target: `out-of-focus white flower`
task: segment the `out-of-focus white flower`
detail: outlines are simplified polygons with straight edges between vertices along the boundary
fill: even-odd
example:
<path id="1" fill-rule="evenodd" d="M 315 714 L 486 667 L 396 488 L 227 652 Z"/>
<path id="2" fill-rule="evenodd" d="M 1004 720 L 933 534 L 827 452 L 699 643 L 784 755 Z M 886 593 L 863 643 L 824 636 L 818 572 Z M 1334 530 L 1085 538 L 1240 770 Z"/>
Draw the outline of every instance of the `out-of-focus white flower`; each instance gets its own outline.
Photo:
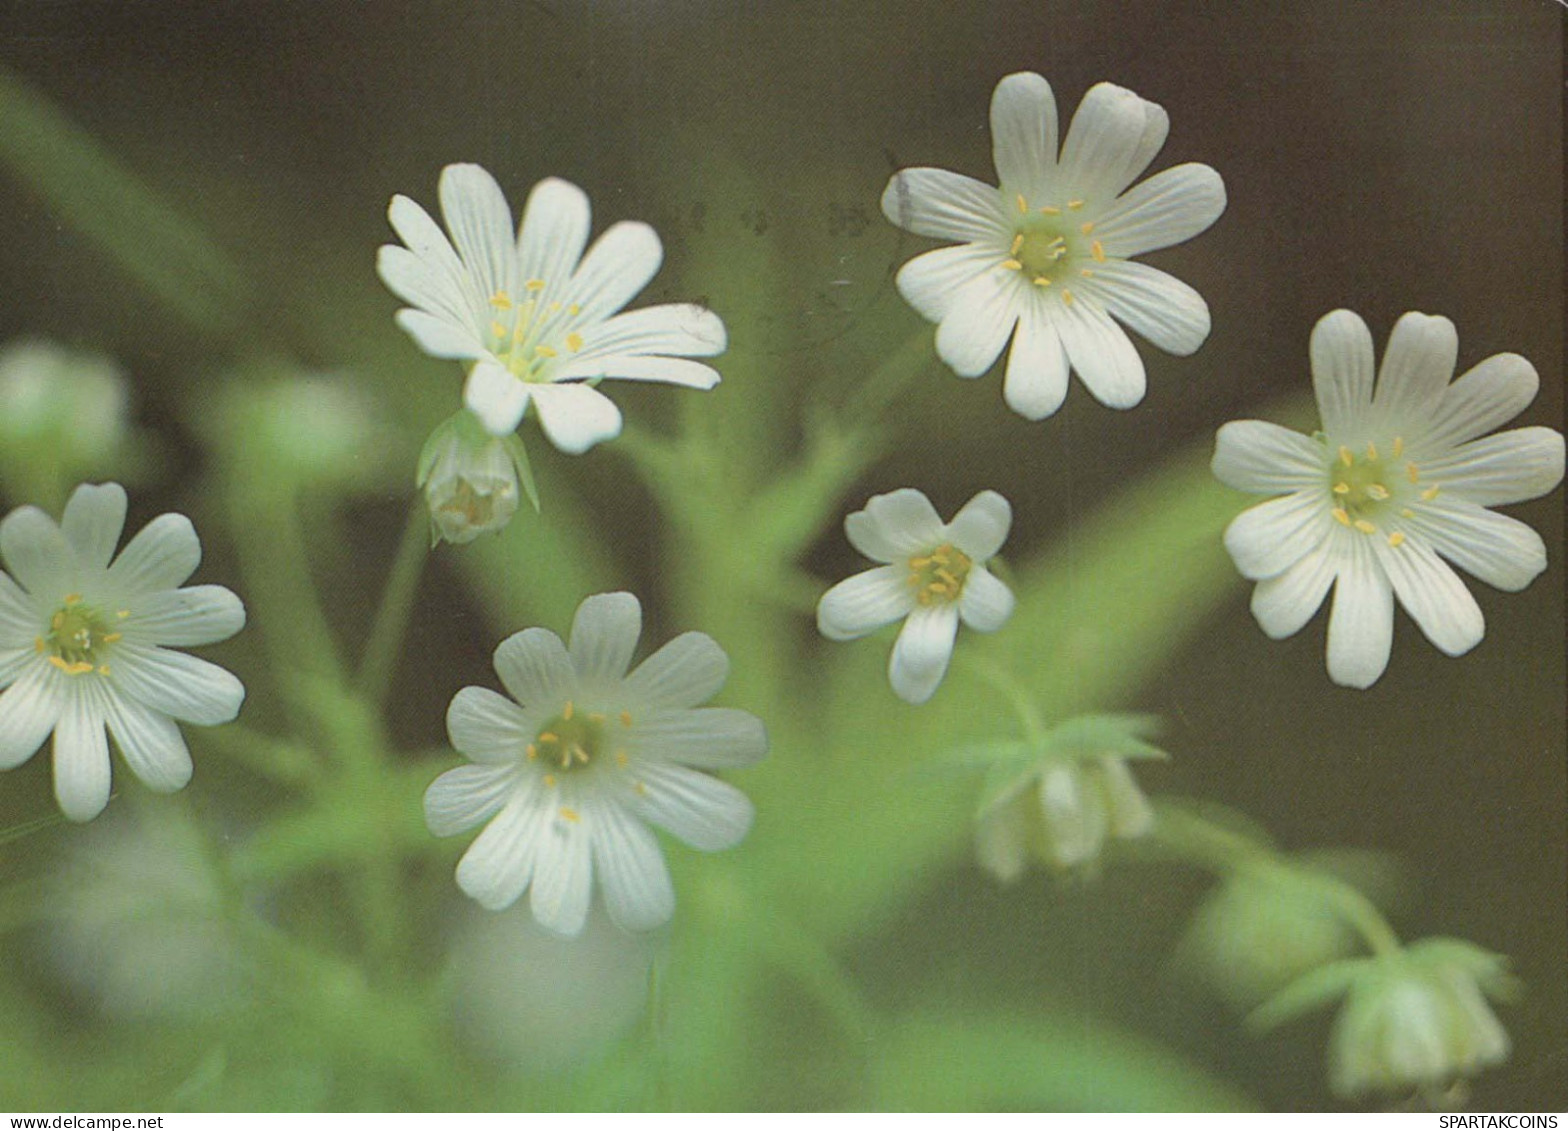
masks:
<path id="1" fill-rule="evenodd" d="M 175 720 L 210 726 L 234 719 L 244 698 L 244 686 L 225 669 L 172 649 L 224 641 L 244 625 L 245 611 L 237 595 L 217 585 L 181 587 L 200 562 L 200 541 L 187 517 L 170 513 L 152 520 L 115 556 L 127 510 L 126 494 L 118 484 L 79 486 L 68 501 L 60 525 L 33 506 L 15 509 L 0 524 L 0 555 L 8 572 L 0 572 L 0 769 L 11 769 L 28 760 L 52 732 L 55 793 L 64 814 L 73 821 L 88 821 L 102 811 L 109 797 L 111 773 L 106 727 L 132 771 L 150 788 L 162 792 L 182 789 L 192 774 L 191 758 Z"/>
<path id="2" fill-rule="evenodd" d="M 662 262 L 662 246 L 652 227 L 635 221 L 612 225 L 584 255 L 590 227 L 590 205 L 582 189 L 554 177 L 535 184 L 515 236 L 510 208 L 493 176 L 475 164 L 457 164 L 444 168 L 438 189 L 450 241 L 421 206 L 401 195 L 392 200 L 388 218 L 405 246 L 383 245 L 378 258 L 379 275 L 394 294 L 411 305 L 397 313 L 397 323 L 431 356 L 472 361 L 464 395 L 467 406 L 494 435 L 513 432 L 531 403 L 547 436 L 560 450 L 577 454 L 619 433 L 622 418 L 616 406 L 592 385 L 605 378 L 664 382 L 709 390 L 720 378 L 712 368 L 688 358 L 714 356 L 726 348 L 726 331 L 717 314 L 693 304 L 667 304 L 617 314 L 649 282 Z"/>
<path id="3" fill-rule="evenodd" d="M 1219 430 L 1212 469 L 1221 482 L 1244 491 L 1280 496 L 1244 512 L 1226 529 L 1225 544 L 1243 577 L 1256 581 L 1251 610 L 1268 636 L 1281 639 L 1302 629 L 1334 586 L 1327 647 L 1327 669 L 1334 682 L 1364 689 L 1381 677 L 1390 657 L 1395 596 L 1435 645 L 1450 656 L 1467 652 L 1485 635 L 1482 611 L 1449 562 L 1500 589 L 1517 592 L 1546 567 L 1546 547 L 1533 528 L 1488 508 L 1535 498 L 1556 488 L 1564 473 L 1564 438 L 1550 427 L 1532 427 L 1486 436 L 1531 403 L 1540 383 L 1532 365 L 1517 354 L 1499 354 L 1480 363 L 1451 384 L 1459 343 L 1448 319 L 1407 312 L 1394 327 L 1374 386 L 1374 349 L 1369 329 L 1359 315 L 1340 309 L 1319 320 L 1311 339 L 1312 374 L 1324 430 L 1309 437 L 1256 419 L 1229 423 Z"/>
<path id="4" fill-rule="evenodd" d="M 1006 541 L 1012 519 L 1010 503 L 995 491 L 980 491 L 945 525 L 926 496 L 916 489 L 905 488 L 869 499 L 864 509 L 847 516 L 845 530 L 851 544 L 866 557 L 884 564 L 837 583 L 822 596 L 817 609 L 818 629 L 831 640 L 852 640 L 898 620 L 905 620 L 888 663 L 893 691 L 912 704 L 924 703 L 933 695 L 946 674 L 960 620 L 975 631 L 988 632 L 1001 628 L 1015 607 L 1012 592 L 985 567 Z"/>
<path id="5" fill-rule="evenodd" d="M 629 592 L 590 596 L 579 606 L 567 646 L 551 631 L 533 627 L 504 640 L 494 655 L 496 672 L 515 701 L 480 687 L 464 687 L 453 700 L 447 718 L 451 742 L 474 763 L 443 773 L 427 790 L 424 809 L 431 832 L 444 837 L 489 822 L 457 866 L 457 884 L 484 907 L 499 911 L 528 891 L 534 919 L 557 935 L 576 936 L 586 923 L 595 876 L 612 920 L 630 930 L 657 928 L 673 915 L 674 893 L 659 845 L 645 822 L 662 827 L 695 849 L 712 852 L 735 846 L 749 830 L 754 810 L 744 793 L 704 771 L 748 766 L 765 755 L 768 741 L 761 720 L 742 710 L 700 707 L 720 690 L 728 672 L 728 658 L 711 638 L 697 631 L 678 636 L 628 673 L 641 631 L 641 605 Z"/>
<path id="6" fill-rule="evenodd" d="M 500 438 L 490 435 L 466 409 L 439 425 L 425 443 L 416 480 L 424 495 L 435 539 L 463 545 L 486 533 L 499 532 L 510 522 L 519 504 L 520 484 L 527 484 L 532 496 L 531 475 L 521 441 L 514 433 Z"/>
<path id="7" fill-rule="evenodd" d="M 882 212 L 896 225 L 919 235 L 958 242 L 908 261 L 895 279 L 902 295 L 924 318 L 937 323 L 936 352 L 961 377 L 976 377 L 986 372 L 1012 339 L 1003 389 L 1008 406 L 1030 420 L 1054 414 L 1065 398 L 1071 368 L 1101 404 L 1129 409 L 1143 399 L 1146 386 L 1145 366 L 1120 322 L 1170 353 L 1186 356 L 1201 346 L 1211 328 L 1208 308 L 1198 292 L 1166 273 L 1132 260 L 1137 256 L 1185 241 L 1211 226 L 1226 206 L 1221 176 L 1205 164 L 1182 164 L 1132 187 L 1163 145 L 1170 125 L 1164 109 L 1115 84 L 1100 83 L 1086 92 L 1058 155 L 1058 115 L 1051 87 L 1038 73 L 1005 76 L 995 89 L 990 111 L 997 187 L 943 169 L 909 168 L 894 174 L 882 196 Z"/>
<path id="8" fill-rule="evenodd" d="M 129 420 L 128 389 L 124 374 L 112 360 L 96 354 L 76 351 L 46 341 L 22 340 L 0 348 L 0 485 L 14 498 L 50 499 L 57 506 L 70 485 L 90 476 L 131 473 L 145 459 L 140 438 L 134 434 Z"/>

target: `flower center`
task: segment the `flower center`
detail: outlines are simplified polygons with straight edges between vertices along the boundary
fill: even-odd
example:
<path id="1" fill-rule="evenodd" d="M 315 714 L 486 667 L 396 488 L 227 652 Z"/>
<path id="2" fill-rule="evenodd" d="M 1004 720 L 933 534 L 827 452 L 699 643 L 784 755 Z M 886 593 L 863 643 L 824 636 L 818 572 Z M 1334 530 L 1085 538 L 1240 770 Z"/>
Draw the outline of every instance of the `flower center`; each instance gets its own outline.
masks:
<path id="1" fill-rule="evenodd" d="M 1092 221 L 1078 223 L 1072 214 L 1083 207 L 1083 200 L 1069 200 L 1061 205 L 1045 205 L 1034 209 L 1025 197 L 1018 195 L 1016 201 L 1018 215 L 1009 249 L 1001 266 L 1018 272 L 1035 286 L 1043 288 L 1058 287 L 1063 302 L 1070 304 L 1074 299 L 1066 284 L 1076 278 L 1091 278 L 1095 271 L 1084 264 L 1087 259 L 1101 264 L 1106 261 L 1106 254 L 1100 240 L 1093 238 L 1095 225 Z"/>
<path id="2" fill-rule="evenodd" d="M 49 662 L 67 674 L 75 676 L 98 670 L 102 674 L 107 674 L 109 669 L 103 662 L 108 648 L 121 639 L 122 633 L 109 630 L 107 619 L 91 607 L 82 604 L 80 594 L 70 594 L 65 597 L 60 608 L 51 616 L 49 635 L 35 638 L 35 650 L 48 658 Z M 122 618 L 129 614 L 122 612 L 116 615 Z"/>
<path id="3" fill-rule="evenodd" d="M 542 371 L 549 361 L 559 356 L 563 350 L 574 353 L 582 349 L 583 340 L 580 334 L 566 329 L 581 312 L 581 307 L 575 303 L 564 305 L 558 301 L 540 301 L 547 284 L 542 279 L 530 279 L 525 284 L 526 299 L 517 301 L 505 290 L 499 291 L 488 300 L 495 313 L 488 328 L 491 350 L 513 375 L 526 382 L 544 381 Z"/>
<path id="4" fill-rule="evenodd" d="M 951 603 L 959 598 L 973 563 L 969 557 L 949 543 L 944 543 L 927 554 L 910 557 L 908 583 L 914 587 L 918 603 L 923 606 Z"/>
<path id="5" fill-rule="evenodd" d="M 1405 444 L 1402 437 L 1395 437 L 1391 444 L 1380 450 L 1376 442 L 1369 442 L 1363 453 L 1358 454 L 1345 445 L 1340 445 L 1328 468 L 1328 481 L 1335 505 L 1331 513 L 1337 522 L 1366 534 L 1374 534 L 1392 524 L 1393 517 L 1412 518 L 1416 515 L 1407 504 L 1411 495 L 1419 488 L 1419 498 L 1424 501 L 1435 499 L 1441 490 L 1436 484 L 1420 488 L 1421 474 L 1416 464 L 1404 458 Z M 1389 545 L 1396 547 L 1405 541 L 1405 533 L 1395 530 L 1388 533 Z"/>

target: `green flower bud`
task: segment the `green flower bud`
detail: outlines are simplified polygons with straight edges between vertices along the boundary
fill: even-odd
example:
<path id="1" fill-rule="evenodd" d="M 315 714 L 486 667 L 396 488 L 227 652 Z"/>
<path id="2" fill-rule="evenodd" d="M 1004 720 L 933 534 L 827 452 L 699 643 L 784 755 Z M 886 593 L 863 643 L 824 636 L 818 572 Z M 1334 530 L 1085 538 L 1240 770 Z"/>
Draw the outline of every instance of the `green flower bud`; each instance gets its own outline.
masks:
<path id="1" fill-rule="evenodd" d="M 14 496 L 46 503 L 65 485 L 112 474 L 124 477 L 123 459 L 130 441 L 127 385 L 122 371 L 107 357 L 71 350 L 45 341 L 19 341 L 0 349 L 0 475 Z M 58 485 L 39 481 L 45 471 L 59 479 Z"/>
<path id="2" fill-rule="evenodd" d="M 522 443 L 515 435 L 492 437 L 466 409 L 439 425 L 427 440 L 421 455 L 416 484 L 422 489 L 431 520 L 433 542 L 469 543 L 483 533 L 498 532 L 508 524 L 518 508 L 521 487 L 538 506 Z"/>

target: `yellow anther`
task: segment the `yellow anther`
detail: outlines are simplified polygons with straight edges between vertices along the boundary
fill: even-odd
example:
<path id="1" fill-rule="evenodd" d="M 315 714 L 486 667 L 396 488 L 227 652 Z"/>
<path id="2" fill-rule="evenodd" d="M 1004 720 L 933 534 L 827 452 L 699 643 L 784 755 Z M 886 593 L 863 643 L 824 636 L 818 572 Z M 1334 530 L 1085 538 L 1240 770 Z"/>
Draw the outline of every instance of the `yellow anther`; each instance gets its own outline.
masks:
<path id="1" fill-rule="evenodd" d="M 634 788 L 636 793 L 640 796 L 647 796 L 649 790 L 644 782 L 636 782 Z"/>
<path id="2" fill-rule="evenodd" d="M 1010 247 L 1010 255 L 1016 257 L 1020 248 L 1023 245 L 1025 237 L 1022 233 L 1016 233 Z"/>
<path id="3" fill-rule="evenodd" d="M 1051 280 L 1043 275 L 1034 278 L 1032 284 L 1043 287 L 1047 287 L 1051 285 Z"/>
<path id="4" fill-rule="evenodd" d="M 1340 445 L 1338 453 L 1341 461 L 1347 468 L 1353 466 L 1354 462 L 1354 456 L 1348 446 Z"/>
<path id="5" fill-rule="evenodd" d="M 65 613 L 58 611 L 51 617 L 51 629 L 57 632 L 63 626 L 65 619 Z"/>
<path id="6" fill-rule="evenodd" d="M 1070 290 L 1064 289 L 1062 293 L 1063 302 L 1067 305 L 1071 305 L 1073 301 L 1073 296 Z"/>
<path id="7" fill-rule="evenodd" d="M 1061 211 L 1060 207 L 1050 206 L 1042 206 L 1039 210 L 1042 214 L 1049 215 L 1060 215 Z"/>
<path id="8" fill-rule="evenodd" d="M 548 358 L 554 358 L 558 356 L 557 352 L 554 348 L 544 345 L 539 345 L 535 347 L 536 355 Z"/>
<path id="9" fill-rule="evenodd" d="M 493 320 L 490 326 L 490 330 L 493 336 L 498 338 L 502 338 L 506 336 L 508 332 L 501 322 Z"/>
<path id="10" fill-rule="evenodd" d="M 1379 501 L 1386 501 L 1390 496 L 1389 491 L 1380 484 L 1374 483 L 1368 485 L 1365 489 L 1367 495 L 1373 499 Z"/>
<path id="11" fill-rule="evenodd" d="M 115 616 L 119 619 L 124 619 L 129 618 L 131 614 L 129 610 L 118 610 Z"/>
<path id="12" fill-rule="evenodd" d="M 1403 453 L 1405 445 L 1402 437 L 1396 437 L 1393 442 L 1393 456 L 1397 458 L 1401 457 Z"/>
<path id="13" fill-rule="evenodd" d="M 594 712 L 590 712 L 587 716 L 588 721 L 595 724 L 603 724 L 606 720 L 606 716 L 602 713 Z"/>
<path id="14" fill-rule="evenodd" d="M 1074 199 L 1067 202 L 1067 208 L 1071 210 L 1077 210 L 1082 208 L 1085 202 L 1081 199 Z"/>
<path id="15" fill-rule="evenodd" d="M 562 715 L 563 719 L 570 721 L 573 718 L 575 710 L 573 702 L 569 700 L 564 705 Z"/>
<path id="16" fill-rule="evenodd" d="M 1412 462 L 1406 464 L 1406 473 L 1409 480 L 1412 484 L 1419 483 L 1420 479 L 1419 467 Z"/>
<path id="17" fill-rule="evenodd" d="M 122 633 L 116 632 L 107 634 L 102 637 L 102 643 L 109 644 L 115 643 L 124 637 Z"/>
<path id="18" fill-rule="evenodd" d="M 573 352 L 581 351 L 584 343 L 582 336 L 579 333 L 573 332 L 568 334 L 565 340 L 567 348 Z"/>
<path id="19" fill-rule="evenodd" d="M 1085 278 L 1092 278 L 1094 273 L 1091 269 L 1085 268 L 1081 268 L 1079 274 Z"/>
<path id="20" fill-rule="evenodd" d="M 64 605 L 68 607 L 72 606 L 81 602 L 82 598 L 80 594 L 76 593 L 66 594 L 63 600 Z"/>
<path id="21" fill-rule="evenodd" d="M 1422 491 L 1421 496 L 1422 500 L 1431 501 L 1438 497 L 1441 488 L 1437 485 L 1434 485 Z"/>
<path id="22" fill-rule="evenodd" d="M 959 579 L 949 570 L 944 567 L 939 567 L 935 572 L 936 578 L 941 582 L 949 586 L 957 585 Z"/>
<path id="23" fill-rule="evenodd" d="M 1364 519 L 1360 519 L 1355 521 L 1354 525 L 1357 530 L 1366 534 L 1371 534 L 1376 532 L 1376 527 L 1371 522 Z"/>
<path id="24" fill-rule="evenodd" d="M 622 726 L 629 727 L 632 725 L 632 717 L 629 711 L 621 711 L 618 717 Z"/>
<path id="25" fill-rule="evenodd" d="M 581 308 L 579 304 L 574 303 L 568 305 L 567 310 L 568 315 L 575 316 L 581 313 Z"/>
<path id="26" fill-rule="evenodd" d="M 553 787 L 557 784 L 557 780 L 555 776 L 547 773 L 543 778 L 543 782 L 546 787 Z"/>
<path id="27" fill-rule="evenodd" d="M 578 744 L 573 744 L 569 749 L 569 754 L 568 763 L 572 758 L 583 764 L 587 764 L 590 760 L 589 755 L 582 745 Z"/>
<path id="28" fill-rule="evenodd" d="M 1351 489 L 1348 483 L 1341 482 L 1336 484 L 1331 488 L 1335 494 L 1344 495 L 1349 493 Z"/>
<path id="29" fill-rule="evenodd" d="M 1093 257 L 1097 262 L 1104 263 L 1106 260 L 1106 255 L 1100 240 L 1094 240 L 1091 245 L 1091 252 Z"/>
<path id="30" fill-rule="evenodd" d="M 547 306 L 547 311 L 551 313 L 559 312 L 561 308 L 561 303 L 558 301 L 551 301 Z"/>
<path id="31" fill-rule="evenodd" d="M 1021 271 L 1023 267 L 1022 263 L 1016 259 L 1010 258 L 1003 261 L 1001 265 L 1007 270 Z"/>
<path id="32" fill-rule="evenodd" d="M 1029 210 L 1027 201 L 1021 193 L 1016 196 L 1016 202 L 1019 212 L 1026 214 Z"/>
<path id="33" fill-rule="evenodd" d="M 922 569 L 932 563 L 935 559 L 935 554 L 911 557 L 909 564 L 914 569 Z"/>
<path id="34" fill-rule="evenodd" d="M 538 736 L 539 741 L 543 743 L 558 743 L 560 740 L 558 735 L 553 732 L 545 731 L 547 732 L 541 732 Z"/>
<path id="35" fill-rule="evenodd" d="M 1377 449 L 1375 443 L 1369 442 L 1367 446 L 1366 457 L 1369 461 L 1374 461 L 1379 458 Z"/>
<path id="36" fill-rule="evenodd" d="M 1401 532 L 1393 532 L 1388 539 L 1388 543 L 1391 548 L 1397 548 L 1406 541 L 1406 535 Z"/>
<path id="37" fill-rule="evenodd" d="M 512 300 L 505 290 L 499 290 L 491 296 L 489 301 L 491 305 L 501 310 L 509 309 L 512 305 Z"/>
<path id="38" fill-rule="evenodd" d="M 68 662 L 56 655 L 51 655 L 48 659 L 55 666 L 68 675 L 72 676 L 90 673 L 95 669 L 92 663 L 84 661 Z"/>
<path id="39" fill-rule="evenodd" d="M 525 748 L 526 757 L 530 760 L 535 760 L 538 755 L 538 749 L 535 744 L 529 743 Z"/>
<path id="40" fill-rule="evenodd" d="M 580 820 L 579 814 L 573 809 L 566 807 L 559 808 L 559 815 L 565 820 L 569 822 L 575 823 Z"/>
<path id="41" fill-rule="evenodd" d="M 543 280 L 535 278 L 529 280 L 524 284 L 527 291 L 536 293 L 544 289 L 546 284 Z"/>
<path id="42" fill-rule="evenodd" d="M 1337 508 L 1332 509 L 1331 514 L 1334 519 L 1347 527 L 1352 524 L 1347 511 L 1343 508 Z"/>
<path id="43" fill-rule="evenodd" d="M 1415 512 L 1409 508 L 1402 508 L 1400 512 L 1401 516 L 1407 519 L 1412 519 L 1416 517 Z"/>
<path id="44" fill-rule="evenodd" d="M 1089 235 L 1093 232 L 1095 225 L 1091 220 L 1090 222 L 1085 222 L 1080 226 L 1080 230 L 1083 235 Z"/>
<path id="45" fill-rule="evenodd" d="M 617 750 L 614 755 L 615 760 L 619 766 L 626 767 L 629 763 L 629 756 L 625 750 Z"/>
<path id="46" fill-rule="evenodd" d="M 110 674 L 110 667 L 106 664 L 100 666 L 98 669 L 99 674 L 106 676 Z"/>

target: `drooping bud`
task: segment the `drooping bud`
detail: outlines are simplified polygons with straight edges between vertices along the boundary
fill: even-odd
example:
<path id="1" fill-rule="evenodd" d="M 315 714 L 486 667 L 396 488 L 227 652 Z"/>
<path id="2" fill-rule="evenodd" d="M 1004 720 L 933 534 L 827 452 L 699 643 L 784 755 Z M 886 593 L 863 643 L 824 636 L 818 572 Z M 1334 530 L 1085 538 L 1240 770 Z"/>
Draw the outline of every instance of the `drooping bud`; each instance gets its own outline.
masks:
<path id="1" fill-rule="evenodd" d="M 537 509 L 537 495 L 521 441 L 514 433 L 501 437 L 491 436 L 473 415 L 464 409 L 438 426 L 428 439 L 420 456 L 417 484 L 424 494 L 431 521 L 433 542 L 469 543 L 482 534 L 500 531 L 510 522 L 518 506 L 521 486 Z"/>

